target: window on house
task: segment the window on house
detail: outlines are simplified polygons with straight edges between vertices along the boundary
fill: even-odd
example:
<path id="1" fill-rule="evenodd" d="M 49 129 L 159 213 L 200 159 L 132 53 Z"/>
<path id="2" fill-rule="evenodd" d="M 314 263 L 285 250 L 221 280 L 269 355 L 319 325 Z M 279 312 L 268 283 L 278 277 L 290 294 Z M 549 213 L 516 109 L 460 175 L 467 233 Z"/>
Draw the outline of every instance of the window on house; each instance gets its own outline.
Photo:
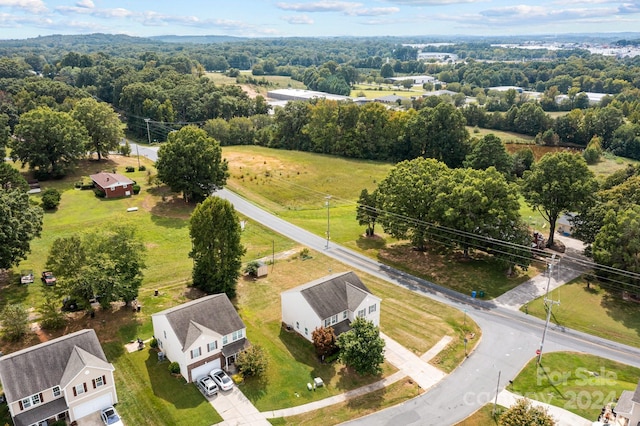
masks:
<path id="1" fill-rule="evenodd" d="M 196 348 L 191 350 L 191 358 L 193 359 L 199 357 L 201 354 L 201 348 L 199 347 Z"/>
<path id="2" fill-rule="evenodd" d="M 112 187 L 110 188 L 112 192 L 115 191 L 115 187 Z"/>
<path id="3" fill-rule="evenodd" d="M 237 331 L 232 333 L 232 341 L 235 341 L 241 339 L 243 336 L 243 330 L 239 330 Z"/>
<path id="4" fill-rule="evenodd" d="M 217 341 L 213 341 L 207 345 L 207 349 L 209 353 L 210 352 L 213 351 L 217 349 Z"/>
<path id="5" fill-rule="evenodd" d="M 95 386 L 96 388 L 100 387 L 104 385 L 104 382 L 103 377 L 99 377 L 95 379 Z"/>
<path id="6" fill-rule="evenodd" d="M 331 320 L 330 318 L 326 318 L 324 322 L 324 326 L 325 328 L 330 326 L 331 324 Z"/>
<path id="7" fill-rule="evenodd" d="M 22 400 L 22 405 L 23 409 L 25 409 L 31 407 L 31 399 L 30 397 Z"/>
<path id="8" fill-rule="evenodd" d="M 42 402 L 40 396 L 40 394 L 36 394 L 31 397 L 32 403 L 34 406 L 40 404 Z"/>
<path id="9" fill-rule="evenodd" d="M 163 331 L 164 337 L 166 340 L 167 336 L 166 331 Z"/>
<path id="10" fill-rule="evenodd" d="M 306 328 L 304 329 L 305 335 L 308 335 L 308 329 Z"/>
<path id="11" fill-rule="evenodd" d="M 61 391 L 59 386 L 54 386 L 52 390 L 53 392 L 53 396 L 55 397 L 59 397 L 61 395 Z"/>
<path id="12" fill-rule="evenodd" d="M 369 314 L 374 313 L 372 312 L 376 312 L 377 306 L 376 308 L 376 304 L 374 304 L 369 306 Z"/>
<path id="13" fill-rule="evenodd" d="M 76 395 L 76 396 L 84 393 L 85 391 L 85 386 L 87 386 L 83 383 L 81 384 L 79 384 L 74 387 L 74 395 Z"/>
<path id="14" fill-rule="evenodd" d="M 363 310 L 359 310 L 357 314 L 358 317 L 365 317 L 366 315 L 366 309 L 361 309 Z"/>
<path id="15" fill-rule="evenodd" d="M 157 340 L 156 338 L 159 347 L 162 348 L 163 348 L 163 345 L 161 340 L 157 338 Z"/>
<path id="16" fill-rule="evenodd" d="M 338 319 L 338 315 L 337 314 L 333 316 L 332 316 L 331 320 L 331 324 L 336 324 Z"/>
<path id="17" fill-rule="evenodd" d="M 296 329 L 297 329 L 301 328 L 299 326 L 299 322 L 296 322 Z"/>
<path id="18" fill-rule="evenodd" d="M 348 315 L 348 313 L 349 312 L 345 311 L 343 313 L 343 319 L 346 319 Z"/>
<path id="19" fill-rule="evenodd" d="M 223 345 L 226 345 L 228 342 L 228 336 L 224 335 L 222 341 Z"/>

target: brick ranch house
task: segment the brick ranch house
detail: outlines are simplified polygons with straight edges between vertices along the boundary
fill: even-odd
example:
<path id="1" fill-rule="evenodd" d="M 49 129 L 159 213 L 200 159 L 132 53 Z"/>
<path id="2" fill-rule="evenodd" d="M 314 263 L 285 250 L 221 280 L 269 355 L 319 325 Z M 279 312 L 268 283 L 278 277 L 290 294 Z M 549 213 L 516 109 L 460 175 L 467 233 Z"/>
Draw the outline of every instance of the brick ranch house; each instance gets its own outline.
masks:
<path id="1" fill-rule="evenodd" d="M 90 175 L 90 176 L 96 187 L 105 192 L 105 198 L 110 198 L 127 197 L 132 195 L 134 182 L 130 179 L 122 175 L 114 173 L 101 172 L 96 174 Z"/>

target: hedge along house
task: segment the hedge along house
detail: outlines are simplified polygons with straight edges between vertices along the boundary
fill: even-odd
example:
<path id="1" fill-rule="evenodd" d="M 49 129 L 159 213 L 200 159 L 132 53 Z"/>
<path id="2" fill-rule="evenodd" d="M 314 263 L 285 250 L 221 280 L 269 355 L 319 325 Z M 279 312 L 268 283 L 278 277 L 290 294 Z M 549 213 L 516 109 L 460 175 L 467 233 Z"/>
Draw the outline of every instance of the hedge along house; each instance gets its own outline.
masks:
<path id="1" fill-rule="evenodd" d="M 90 176 L 96 187 L 105 192 L 105 198 L 111 198 L 126 197 L 130 196 L 134 193 L 133 186 L 135 182 L 128 178 L 122 175 L 114 173 L 101 172 Z"/>

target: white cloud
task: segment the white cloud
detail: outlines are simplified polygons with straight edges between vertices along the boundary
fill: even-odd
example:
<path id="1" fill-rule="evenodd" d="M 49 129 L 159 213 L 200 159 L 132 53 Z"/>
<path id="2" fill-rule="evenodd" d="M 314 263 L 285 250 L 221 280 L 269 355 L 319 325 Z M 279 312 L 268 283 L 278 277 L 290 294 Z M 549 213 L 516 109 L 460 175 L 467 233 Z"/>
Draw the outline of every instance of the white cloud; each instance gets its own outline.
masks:
<path id="1" fill-rule="evenodd" d="M 76 6 L 86 8 L 94 8 L 95 6 L 95 5 L 92 0 L 81 0 L 76 3 Z"/>
<path id="2" fill-rule="evenodd" d="M 399 13 L 400 9 L 396 7 L 384 7 L 386 8 L 378 7 L 380 8 L 360 9 L 355 9 L 345 12 L 347 14 L 353 16 L 375 16 L 390 15 L 395 13 Z"/>
<path id="3" fill-rule="evenodd" d="M 388 0 L 389 2 L 398 4 L 402 5 L 413 6 L 436 6 L 449 5 L 469 3 L 478 3 L 486 0 Z"/>
<path id="4" fill-rule="evenodd" d="M 292 15 L 294 16 L 288 15 L 290 16 L 285 16 L 281 17 L 281 19 L 291 24 L 298 25 L 312 25 L 315 21 L 306 15 Z"/>
<path id="5" fill-rule="evenodd" d="M 318 1 L 320 2 L 302 3 L 287 3 L 281 2 L 276 4 L 277 7 L 283 10 L 302 12 L 345 12 L 356 8 L 363 7 L 362 3 L 331 1 Z"/>
<path id="6" fill-rule="evenodd" d="M 43 1 L 39 0 L 0 0 L 0 7 L 5 7 L 24 10 L 28 11 L 32 13 L 37 13 L 46 12 L 47 8 Z"/>

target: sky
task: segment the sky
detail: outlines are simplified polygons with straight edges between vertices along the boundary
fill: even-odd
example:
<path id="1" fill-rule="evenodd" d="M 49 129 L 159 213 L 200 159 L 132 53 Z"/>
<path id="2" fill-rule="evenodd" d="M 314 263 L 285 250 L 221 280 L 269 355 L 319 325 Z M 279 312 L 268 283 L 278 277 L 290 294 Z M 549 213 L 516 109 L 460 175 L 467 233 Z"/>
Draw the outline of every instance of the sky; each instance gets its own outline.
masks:
<path id="1" fill-rule="evenodd" d="M 343 1 L 323 0 L 112 0 L 0 0 L 0 39 L 19 39 L 56 34 L 84 34 L 97 32 L 138 36 L 173 35 L 225 35 L 245 37 L 339 36 L 484 35 L 518 35 L 640 31 L 640 0 L 619 1 L 611 0 L 378 0 Z"/>

